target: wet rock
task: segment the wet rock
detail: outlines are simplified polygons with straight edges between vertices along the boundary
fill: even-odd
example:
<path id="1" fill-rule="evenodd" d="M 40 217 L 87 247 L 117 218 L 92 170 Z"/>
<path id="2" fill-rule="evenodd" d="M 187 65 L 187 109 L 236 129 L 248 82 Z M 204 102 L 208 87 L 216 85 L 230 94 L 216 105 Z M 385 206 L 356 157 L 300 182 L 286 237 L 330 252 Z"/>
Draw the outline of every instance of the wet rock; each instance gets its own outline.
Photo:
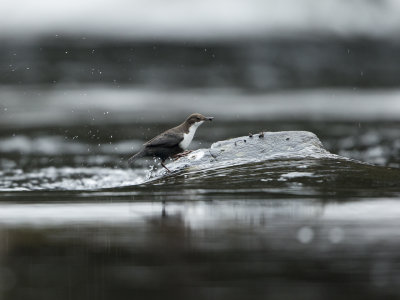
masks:
<path id="1" fill-rule="evenodd" d="M 302 131 L 285 131 L 281 132 L 263 132 L 263 138 L 251 139 L 246 139 L 247 137 L 239 137 L 217 142 L 211 145 L 210 149 L 200 149 L 192 152 L 187 156 L 179 159 L 168 164 L 168 168 L 172 170 L 177 170 L 189 167 L 197 169 L 202 168 L 208 168 L 247 163 L 273 159 L 316 158 L 339 157 L 336 155 L 332 154 L 325 149 L 316 135 L 310 132 Z"/>

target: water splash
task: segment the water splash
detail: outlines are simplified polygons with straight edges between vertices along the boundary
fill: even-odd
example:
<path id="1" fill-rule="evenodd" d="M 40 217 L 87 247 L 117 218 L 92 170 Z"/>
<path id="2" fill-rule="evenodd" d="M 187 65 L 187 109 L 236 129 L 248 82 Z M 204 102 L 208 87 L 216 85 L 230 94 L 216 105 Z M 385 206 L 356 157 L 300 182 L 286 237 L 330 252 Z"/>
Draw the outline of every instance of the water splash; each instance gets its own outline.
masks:
<path id="1" fill-rule="evenodd" d="M 65 190 L 72 191 L 101 189 L 115 187 L 131 186 L 140 184 L 146 181 L 149 171 L 143 168 L 133 169 L 120 169 L 95 167 L 87 168 L 80 168 L 62 167 L 60 168 L 50 167 L 25 172 L 20 169 L 2 172 L 2 180 L 0 184 L 0 191 L 55 190 Z"/>

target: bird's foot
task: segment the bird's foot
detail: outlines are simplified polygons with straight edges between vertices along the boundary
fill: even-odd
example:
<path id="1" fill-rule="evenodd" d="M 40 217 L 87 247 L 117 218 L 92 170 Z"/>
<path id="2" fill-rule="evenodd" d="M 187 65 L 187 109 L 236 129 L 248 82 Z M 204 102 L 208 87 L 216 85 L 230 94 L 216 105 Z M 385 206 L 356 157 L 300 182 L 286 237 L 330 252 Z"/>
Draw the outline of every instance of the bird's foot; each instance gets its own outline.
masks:
<path id="1" fill-rule="evenodd" d="M 172 159 L 175 161 L 182 157 L 186 156 L 192 152 L 194 151 L 191 150 L 187 150 L 181 153 L 179 153 L 173 156 Z"/>
<path id="2" fill-rule="evenodd" d="M 161 162 L 162 167 L 164 167 L 169 173 L 173 173 L 165 166 L 164 162 Z"/>

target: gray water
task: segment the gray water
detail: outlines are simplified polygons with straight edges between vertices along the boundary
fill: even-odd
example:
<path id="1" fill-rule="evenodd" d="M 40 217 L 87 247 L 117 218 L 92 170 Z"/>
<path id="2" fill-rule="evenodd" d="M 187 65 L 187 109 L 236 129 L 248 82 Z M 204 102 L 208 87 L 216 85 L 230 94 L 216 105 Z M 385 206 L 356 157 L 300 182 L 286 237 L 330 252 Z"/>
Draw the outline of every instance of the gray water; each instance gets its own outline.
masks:
<path id="1" fill-rule="evenodd" d="M 400 213 L 400 63 L 398 35 L 400 31 L 398 0 L 368 1 L 347 0 L 221 1 L 114 1 L 112 6 L 99 1 L 72 1 L 56 2 L 3 1 L 0 17 L 0 299 L 306 299 L 400 299 L 399 217 Z M 193 111 L 216 117 L 213 122 L 201 125 L 190 148 L 207 149 L 215 142 L 252 133 L 282 131 L 309 131 L 316 134 L 326 149 L 335 155 L 306 150 L 294 156 L 284 151 L 261 160 L 251 156 L 167 173 L 154 160 L 138 160 L 132 167 L 125 161 L 147 140 L 182 121 Z"/>
<path id="2" fill-rule="evenodd" d="M 335 298 L 345 293 L 350 299 L 373 299 L 400 296 L 399 243 L 400 152 L 397 90 L 379 90 L 366 92 L 326 89 L 284 93 L 246 94 L 226 90 L 222 91 L 147 92 L 130 89 L 119 90 L 100 88 L 49 90 L 31 86 L 23 92 L 7 88 L 2 89 L 3 108 L 0 135 L 0 182 L 1 294 L 3 299 L 20 299 L 89 298 L 102 299 L 135 297 L 181 299 L 238 299 L 293 298 L 306 299 Z M 157 161 L 140 161 L 131 168 L 125 161 L 145 140 L 174 125 L 195 109 L 215 117 L 214 123 L 204 124 L 198 131 L 191 149 L 206 148 L 214 142 L 228 138 L 263 131 L 308 130 L 316 133 L 329 151 L 352 159 L 342 159 L 332 156 L 285 158 L 227 164 L 214 169 L 184 170 L 164 175 Z M 298 107 L 296 115 L 287 108 L 292 105 Z M 145 110 L 150 104 L 155 111 Z M 348 109 L 341 114 L 343 104 Z M 187 101 L 201 98 L 201 102 Z"/>

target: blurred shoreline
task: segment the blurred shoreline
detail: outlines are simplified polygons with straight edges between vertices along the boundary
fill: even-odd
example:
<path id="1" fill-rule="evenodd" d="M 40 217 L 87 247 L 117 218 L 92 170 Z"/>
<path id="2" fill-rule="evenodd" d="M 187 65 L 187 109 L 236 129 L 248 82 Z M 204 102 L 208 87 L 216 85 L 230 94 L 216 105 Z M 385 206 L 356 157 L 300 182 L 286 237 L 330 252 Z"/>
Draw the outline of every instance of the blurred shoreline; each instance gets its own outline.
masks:
<path id="1" fill-rule="evenodd" d="M 157 89 L 202 88 L 236 88 L 251 92 L 326 87 L 371 88 L 396 87 L 400 85 L 400 43 L 397 39 L 367 38 L 363 37 L 337 38 L 310 35 L 287 38 L 259 39 L 240 39 L 228 42 L 221 41 L 215 42 L 152 42 L 124 41 L 75 37 L 71 38 L 56 37 L 24 42 L 3 42 L 0 47 L 0 84 L 18 86 L 36 84 L 56 85 L 61 84 L 100 84 L 117 86 L 149 87 Z"/>
<path id="2" fill-rule="evenodd" d="M 400 6 L 398 0 L 347 0 L 343 1 L 337 0 L 283 0 L 279 1 L 267 0 L 224 0 L 216 2 L 211 0 L 199 1 L 179 1 L 165 2 L 156 0 L 140 1 L 115 0 L 111 6 L 106 0 L 88 0 L 84 2 L 76 0 L 55 2 L 48 0 L 41 1 L 39 5 L 30 1 L 3 0 L 0 15 L 0 36 L 16 39 L 21 39 L 49 35 L 79 35 L 85 37 L 92 36 L 136 40 L 178 40 L 182 41 L 211 40 L 226 40 L 247 37 L 261 38 L 284 34 L 301 35 L 324 34 L 340 36 L 354 36 L 361 35 L 373 37 L 396 37 L 400 31 Z"/>

